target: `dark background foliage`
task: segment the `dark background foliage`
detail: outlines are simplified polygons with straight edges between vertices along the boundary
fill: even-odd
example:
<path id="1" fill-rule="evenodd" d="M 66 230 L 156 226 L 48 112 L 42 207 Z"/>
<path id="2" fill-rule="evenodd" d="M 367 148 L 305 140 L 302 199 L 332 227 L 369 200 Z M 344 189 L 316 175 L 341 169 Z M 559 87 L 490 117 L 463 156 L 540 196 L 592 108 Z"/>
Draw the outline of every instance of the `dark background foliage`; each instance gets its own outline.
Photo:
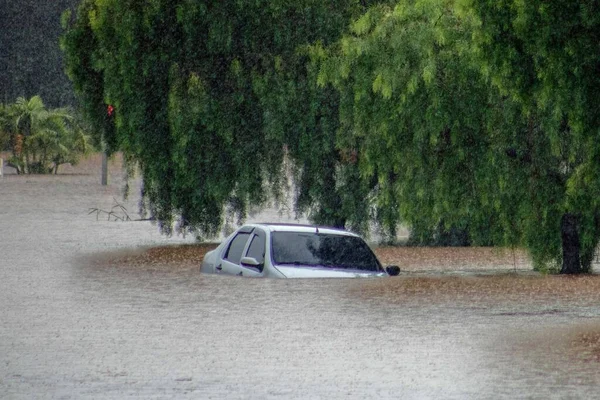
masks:
<path id="1" fill-rule="evenodd" d="M 1 0 L 0 5 L 0 77 L 0 103 L 12 103 L 19 97 L 31 98 L 35 95 L 40 95 L 49 107 L 54 108 L 69 105 L 75 105 L 75 98 L 71 83 L 64 72 L 63 55 L 59 46 L 59 38 L 62 33 L 61 22 L 61 15 L 64 10 L 76 6 L 78 0 Z"/>

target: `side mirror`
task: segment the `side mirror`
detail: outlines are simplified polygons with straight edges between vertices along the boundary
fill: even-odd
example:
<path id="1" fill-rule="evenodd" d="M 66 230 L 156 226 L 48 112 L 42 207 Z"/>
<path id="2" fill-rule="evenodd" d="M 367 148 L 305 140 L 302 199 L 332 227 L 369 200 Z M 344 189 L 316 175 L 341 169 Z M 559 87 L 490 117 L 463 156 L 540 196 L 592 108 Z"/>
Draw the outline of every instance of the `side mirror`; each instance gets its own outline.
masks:
<path id="1" fill-rule="evenodd" d="M 398 266 L 392 265 L 394 266 L 387 266 L 385 269 L 387 273 L 391 276 L 395 276 L 399 275 L 400 271 L 400 269 Z"/>
<path id="2" fill-rule="evenodd" d="M 261 262 L 260 264 L 254 257 L 243 257 L 241 260 L 241 265 L 244 266 L 248 266 L 258 268 L 261 266 Z"/>
<path id="3" fill-rule="evenodd" d="M 250 268 L 258 270 L 258 272 L 262 273 L 264 267 L 264 263 L 260 263 L 253 257 L 243 257 L 240 262 L 243 267 Z"/>

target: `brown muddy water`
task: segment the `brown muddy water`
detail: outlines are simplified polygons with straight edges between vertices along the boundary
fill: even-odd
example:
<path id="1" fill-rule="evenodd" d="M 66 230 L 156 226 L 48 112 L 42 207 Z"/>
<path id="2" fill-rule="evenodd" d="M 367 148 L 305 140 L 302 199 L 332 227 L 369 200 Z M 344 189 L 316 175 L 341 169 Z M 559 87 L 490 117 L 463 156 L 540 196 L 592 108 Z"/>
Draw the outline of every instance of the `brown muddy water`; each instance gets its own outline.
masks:
<path id="1" fill-rule="evenodd" d="M 76 168 L 65 168 L 59 176 L 3 176 L 0 185 L 0 399 L 108 399 L 135 398 L 294 399 L 317 398 L 374 399 L 600 398 L 600 279 L 596 276 L 580 278 L 544 277 L 531 273 L 523 255 L 497 263 L 497 251 L 477 250 L 378 249 L 381 259 L 399 262 L 405 271 L 397 278 L 370 280 L 257 280 L 199 275 L 195 258 L 207 248 L 188 246 L 167 248 L 168 256 L 156 256 L 149 248 L 190 244 L 193 238 L 163 237 L 148 221 L 120 222 L 88 215 L 89 208 L 110 209 L 119 198 L 122 180 L 118 162 L 113 162 L 110 186 L 100 187 L 96 157 Z M 137 195 L 123 203 L 135 219 Z M 289 218 L 269 212 L 255 219 Z"/>

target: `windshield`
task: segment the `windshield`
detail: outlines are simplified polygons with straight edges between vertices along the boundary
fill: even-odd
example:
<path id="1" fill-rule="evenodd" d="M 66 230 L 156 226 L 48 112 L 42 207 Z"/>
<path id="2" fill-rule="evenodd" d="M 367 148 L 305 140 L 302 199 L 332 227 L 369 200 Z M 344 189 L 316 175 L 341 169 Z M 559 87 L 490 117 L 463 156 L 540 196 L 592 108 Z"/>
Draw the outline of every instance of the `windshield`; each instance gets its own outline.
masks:
<path id="1" fill-rule="evenodd" d="M 349 269 L 379 272 L 380 268 L 379 264 L 371 250 L 361 238 L 352 236 L 306 232 L 274 232 L 271 237 L 273 259 L 275 264 L 323 267 L 341 269 Z"/>

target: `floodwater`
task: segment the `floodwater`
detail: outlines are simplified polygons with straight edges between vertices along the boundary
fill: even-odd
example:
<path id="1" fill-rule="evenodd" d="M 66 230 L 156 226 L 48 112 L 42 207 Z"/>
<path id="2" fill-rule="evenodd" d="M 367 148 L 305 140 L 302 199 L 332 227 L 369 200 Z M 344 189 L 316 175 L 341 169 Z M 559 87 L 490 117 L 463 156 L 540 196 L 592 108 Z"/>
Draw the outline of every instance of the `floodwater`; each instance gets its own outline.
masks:
<path id="1" fill-rule="evenodd" d="M 589 290 L 578 297 L 510 291 L 512 284 L 557 282 L 552 279 L 517 275 L 497 278 L 498 288 L 489 296 L 469 280 L 496 279 L 487 277 L 403 277 L 386 280 L 258 280 L 201 275 L 193 269 L 163 269 L 105 265 L 97 259 L 149 246 L 189 243 L 193 238 L 165 237 L 148 221 L 120 222 L 87 214 L 90 208 L 109 210 L 120 197 L 121 175 L 114 167 L 109 187 L 100 186 L 97 174 L 22 177 L 7 174 L 0 181 L 0 399 L 100 399 L 131 398 L 296 399 L 315 398 L 376 399 L 599 398 L 600 376 L 597 347 L 586 348 L 577 340 L 600 333 L 600 296 Z M 135 218 L 136 197 L 134 193 L 124 205 Z"/>

